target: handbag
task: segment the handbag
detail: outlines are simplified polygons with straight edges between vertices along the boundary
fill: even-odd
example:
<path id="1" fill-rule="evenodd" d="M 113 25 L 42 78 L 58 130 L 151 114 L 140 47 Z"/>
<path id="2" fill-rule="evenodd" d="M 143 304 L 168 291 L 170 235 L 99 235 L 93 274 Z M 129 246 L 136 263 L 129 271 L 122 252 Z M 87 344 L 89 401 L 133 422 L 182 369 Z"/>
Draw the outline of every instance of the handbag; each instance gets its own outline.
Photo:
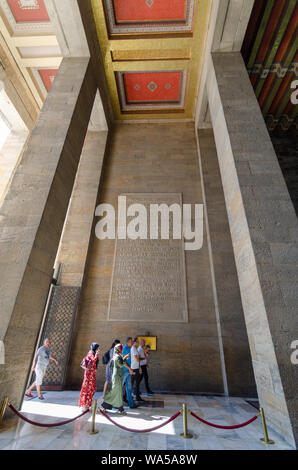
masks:
<path id="1" fill-rule="evenodd" d="M 89 370 L 90 369 L 92 364 L 91 360 L 86 357 L 81 361 L 80 367 L 81 365 L 81 368 L 85 370 Z"/>

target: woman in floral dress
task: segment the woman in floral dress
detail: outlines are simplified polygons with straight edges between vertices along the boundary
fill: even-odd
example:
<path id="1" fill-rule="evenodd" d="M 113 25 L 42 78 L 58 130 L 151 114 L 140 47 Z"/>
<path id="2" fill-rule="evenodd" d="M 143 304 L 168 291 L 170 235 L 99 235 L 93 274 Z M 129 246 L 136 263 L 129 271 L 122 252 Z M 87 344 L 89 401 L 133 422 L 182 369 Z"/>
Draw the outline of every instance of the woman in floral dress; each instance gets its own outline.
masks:
<path id="1" fill-rule="evenodd" d="M 84 411 L 90 408 L 92 404 L 93 398 L 96 391 L 96 371 L 98 363 L 99 345 L 96 343 L 92 343 L 90 347 L 90 351 L 86 357 L 87 362 L 89 362 L 90 366 L 89 368 L 85 370 L 84 374 L 84 378 L 81 390 L 79 401 L 79 407 Z"/>

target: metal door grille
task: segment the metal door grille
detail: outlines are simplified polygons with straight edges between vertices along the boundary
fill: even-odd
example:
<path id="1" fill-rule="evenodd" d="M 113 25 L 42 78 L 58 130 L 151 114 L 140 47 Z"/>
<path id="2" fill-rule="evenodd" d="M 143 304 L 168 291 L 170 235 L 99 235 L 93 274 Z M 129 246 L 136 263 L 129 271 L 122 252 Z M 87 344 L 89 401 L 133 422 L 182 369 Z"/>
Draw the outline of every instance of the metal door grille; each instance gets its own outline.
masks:
<path id="1" fill-rule="evenodd" d="M 44 339 L 49 337 L 51 342 L 50 350 L 59 362 L 58 366 L 52 361 L 49 363 L 43 383 L 43 388 L 50 389 L 62 390 L 64 385 L 70 350 L 73 329 L 80 291 L 80 287 L 58 286 L 54 286 L 52 293 L 45 323 L 43 331 L 41 344 L 43 344 Z"/>

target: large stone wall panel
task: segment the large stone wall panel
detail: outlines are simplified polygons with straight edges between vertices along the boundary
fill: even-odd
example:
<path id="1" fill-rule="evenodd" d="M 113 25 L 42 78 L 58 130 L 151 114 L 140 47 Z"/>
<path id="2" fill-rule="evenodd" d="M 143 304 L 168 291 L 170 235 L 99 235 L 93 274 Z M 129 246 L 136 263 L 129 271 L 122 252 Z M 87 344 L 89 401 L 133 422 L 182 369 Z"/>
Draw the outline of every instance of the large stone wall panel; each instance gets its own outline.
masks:
<path id="1" fill-rule="evenodd" d="M 213 53 L 213 62 L 210 67 L 210 82 L 214 87 L 207 85 L 212 120 L 232 239 L 247 330 L 253 358 L 253 364 L 260 403 L 264 406 L 269 423 L 293 445 L 298 438 L 292 433 L 297 431 L 297 416 L 291 383 L 298 380 L 297 370 L 290 360 L 291 351 L 290 346 L 297 330 L 297 316 L 294 312 L 296 297 L 293 278 L 298 281 L 297 263 L 290 279 L 280 275 L 280 269 L 293 264 L 288 261 L 298 255 L 292 236 L 297 230 L 297 218 L 284 180 L 262 115 L 241 56 L 237 53 Z M 243 162 L 249 163 L 249 167 L 243 166 Z"/>
<path id="2" fill-rule="evenodd" d="M 77 58 L 75 59 L 64 59 L 32 134 L 27 143 L 22 160 L 12 180 L 11 186 L 1 208 L 0 217 L 0 252 L 1 326 L 1 336 L 4 340 L 6 355 L 6 364 L 0 367 L 0 399 L 8 394 L 11 401 L 18 406 L 23 398 L 23 393 L 41 321 L 52 276 L 52 271 L 72 187 L 96 92 L 96 84 L 89 58 Z M 5 386 L 8 369 L 14 370 L 16 343 L 18 347 L 18 358 L 21 368 L 14 373 L 13 387 L 11 381 L 8 390 Z M 7 246 L 7 231 L 14 227 L 15 232 Z M 22 323 L 29 326 L 23 328 Z"/>
<path id="3" fill-rule="evenodd" d="M 250 353 L 241 299 L 237 273 L 229 225 L 215 143 L 212 130 L 200 130 L 198 132 L 200 156 L 202 163 L 209 228 L 216 288 L 224 354 L 227 376 L 228 388 L 230 395 L 247 396 L 254 396 L 256 392 Z"/>
<path id="4" fill-rule="evenodd" d="M 103 351 L 108 349 L 115 338 L 125 341 L 126 337 L 148 333 L 157 337 L 158 350 L 152 353 L 152 365 L 150 369 L 150 378 L 153 389 L 218 393 L 223 393 L 223 384 L 220 359 L 218 336 L 210 271 L 210 262 L 206 239 L 206 231 L 204 226 L 204 244 L 202 250 L 185 253 L 189 323 L 176 324 L 170 321 L 167 323 L 108 321 L 108 309 L 113 268 L 115 241 L 111 240 L 100 241 L 95 237 L 93 228 L 89 256 L 73 340 L 67 380 L 67 387 L 72 389 L 81 387 L 82 374 L 77 366 L 92 341 L 98 341 Z M 113 204 L 116 209 L 118 195 L 128 193 L 182 193 L 183 203 L 202 203 L 201 183 L 197 159 L 197 147 L 193 125 L 157 124 L 116 125 L 111 138 L 105 160 L 98 199 L 98 203 L 105 202 Z M 97 383 L 100 390 L 105 380 L 104 367 L 99 363 Z"/>

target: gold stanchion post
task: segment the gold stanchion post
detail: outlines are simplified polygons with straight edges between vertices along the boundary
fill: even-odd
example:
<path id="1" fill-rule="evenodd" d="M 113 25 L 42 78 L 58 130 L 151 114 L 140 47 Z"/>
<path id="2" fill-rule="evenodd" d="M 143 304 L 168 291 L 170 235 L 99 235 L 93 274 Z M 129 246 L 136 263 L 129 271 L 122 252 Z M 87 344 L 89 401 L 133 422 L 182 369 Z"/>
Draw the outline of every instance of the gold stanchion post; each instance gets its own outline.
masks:
<path id="1" fill-rule="evenodd" d="M 264 438 L 259 439 L 264 443 L 267 444 L 275 444 L 275 442 L 273 440 L 269 439 L 267 427 L 264 410 L 263 408 L 260 408 L 260 412 L 261 414 L 263 427 L 264 433 Z"/>
<path id="2" fill-rule="evenodd" d="M 180 435 L 185 438 L 188 439 L 190 439 L 194 436 L 188 432 L 187 414 L 187 406 L 184 402 L 183 407 L 183 424 L 184 432 L 181 434 Z"/>
<path id="3" fill-rule="evenodd" d="M 93 406 L 92 419 L 91 428 L 89 432 L 90 435 L 93 435 L 98 433 L 99 431 L 95 429 L 95 420 L 97 409 L 97 400 L 94 400 Z"/>
<path id="4" fill-rule="evenodd" d="M 9 402 L 8 397 L 5 397 L 2 403 L 0 414 L 0 424 L 2 423 L 5 413 L 6 409 L 9 404 Z"/>

